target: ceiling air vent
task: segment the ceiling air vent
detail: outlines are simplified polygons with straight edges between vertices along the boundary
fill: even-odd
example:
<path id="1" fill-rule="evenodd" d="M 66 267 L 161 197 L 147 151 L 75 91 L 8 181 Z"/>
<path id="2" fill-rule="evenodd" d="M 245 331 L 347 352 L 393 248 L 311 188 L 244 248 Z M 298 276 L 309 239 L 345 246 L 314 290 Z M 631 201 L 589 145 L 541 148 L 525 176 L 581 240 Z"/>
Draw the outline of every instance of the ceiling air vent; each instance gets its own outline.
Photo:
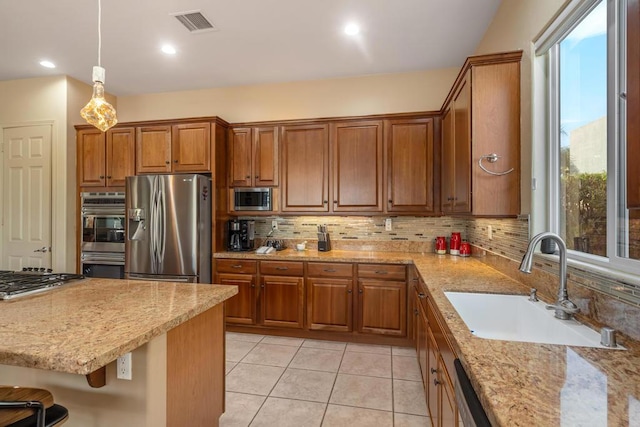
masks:
<path id="1" fill-rule="evenodd" d="M 198 11 L 191 11 L 187 12 L 181 12 L 170 14 L 180 21 L 191 33 L 198 33 L 212 31 L 217 31 L 217 28 L 203 15 Z"/>

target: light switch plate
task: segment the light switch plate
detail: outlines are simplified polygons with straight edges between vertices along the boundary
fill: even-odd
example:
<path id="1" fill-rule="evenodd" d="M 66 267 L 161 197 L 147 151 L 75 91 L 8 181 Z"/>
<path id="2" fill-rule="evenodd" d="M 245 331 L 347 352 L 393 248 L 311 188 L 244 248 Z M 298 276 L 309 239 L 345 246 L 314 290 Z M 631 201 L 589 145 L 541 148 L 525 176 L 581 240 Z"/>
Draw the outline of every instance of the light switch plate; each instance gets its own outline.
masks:
<path id="1" fill-rule="evenodd" d="M 386 220 L 385 218 L 385 231 L 392 231 L 392 220 L 391 218 L 387 218 Z"/>

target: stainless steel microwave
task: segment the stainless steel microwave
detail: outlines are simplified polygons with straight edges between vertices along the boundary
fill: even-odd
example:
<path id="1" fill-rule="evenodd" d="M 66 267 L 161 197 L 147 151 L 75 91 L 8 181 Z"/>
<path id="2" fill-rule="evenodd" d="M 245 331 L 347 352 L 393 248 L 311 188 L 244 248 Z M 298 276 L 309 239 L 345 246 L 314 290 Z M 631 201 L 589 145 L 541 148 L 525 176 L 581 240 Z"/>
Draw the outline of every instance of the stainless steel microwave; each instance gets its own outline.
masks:
<path id="1" fill-rule="evenodd" d="M 234 211 L 272 211 L 272 188 L 234 188 Z"/>

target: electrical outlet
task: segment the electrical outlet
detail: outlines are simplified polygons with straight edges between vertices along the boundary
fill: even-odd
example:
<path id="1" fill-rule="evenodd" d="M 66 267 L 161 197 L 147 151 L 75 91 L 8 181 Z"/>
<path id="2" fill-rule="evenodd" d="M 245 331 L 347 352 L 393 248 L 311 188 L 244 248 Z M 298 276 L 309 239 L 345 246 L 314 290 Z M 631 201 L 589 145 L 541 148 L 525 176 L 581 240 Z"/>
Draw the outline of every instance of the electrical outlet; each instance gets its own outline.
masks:
<path id="1" fill-rule="evenodd" d="M 489 240 L 492 240 L 493 238 L 493 230 L 491 225 L 490 224 L 487 228 L 487 236 Z"/>
<path id="2" fill-rule="evenodd" d="M 119 379 L 132 380 L 132 354 L 129 352 L 122 356 L 118 357 L 117 362 L 117 378 Z"/>
<path id="3" fill-rule="evenodd" d="M 272 225 L 271 223 L 272 230 L 278 230 L 278 224 L 277 220 L 272 220 Z"/>
<path id="4" fill-rule="evenodd" d="M 385 225 L 385 231 L 392 231 L 392 220 L 391 218 L 387 218 L 384 223 Z"/>

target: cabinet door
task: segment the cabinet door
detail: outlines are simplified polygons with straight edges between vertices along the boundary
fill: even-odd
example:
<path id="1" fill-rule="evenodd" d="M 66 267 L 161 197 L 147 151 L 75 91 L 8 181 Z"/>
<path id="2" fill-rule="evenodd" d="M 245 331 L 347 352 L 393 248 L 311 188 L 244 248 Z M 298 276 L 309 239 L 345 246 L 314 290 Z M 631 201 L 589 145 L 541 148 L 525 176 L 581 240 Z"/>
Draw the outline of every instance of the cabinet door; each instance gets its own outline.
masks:
<path id="1" fill-rule="evenodd" d="M 439 409 L 440 413 L 440 426 L 445 427 L 458 427 L 458 422 L 457 405 L 455 401 L 454 388 L 445 368 L 443 360 L 439 358 L 441 369 L 439 369 L 440 377 L 438 385 L 440 389 L 440 405 Z"/>
<path id="2" fill-rule="evenodd" d="M 455 162 L 454 155 L 455 151 L 454 144 L 454 117 L 453 108 L 449 107 L 445 112 L 442 119 L 442 152 L 441 175 L 441 209 L 443 213 L 453 213 L 455 193 Z"/>
<path id="3" fill-rule="evenodd" d="M 210 133 L 211 125 L 208 123 L 197 123 L 195 124 L 186 124 L 174 125 L 172 128 L 172 147 L 171 145 L 173 163 L 172 168 L 172 172 L 208 172 L 211 170 L 210 163 Z"/>
<path id="4" fill-rule="evenodd" d="M 238 286 L 238 292 L 235 296 L 225 301 L 225 318 L 227 323 L 248 324 L 252 325 L 256 323 L 256 301 L 255 276 L 243 274 L 216 274 L 216 283 L 227 285 Z"/>
<path id="5" fill-rule="evenodd" d="M 352 293 L 353 281 L 349 279 L 307 278 L 307 324 L 309 329 L 316 330 L 350 332 L 353 330 L 352 325 Z"/>
<path id="6" fill-rule="evenodd" d="M 279 136 L 277 126 L 271 127 L 261 127 L 253 129 L 253 154 L 252 159 L 254 184 L 256 187 L 273 186 L 278 186 L 278 154 Z"/>
<path id="7" fill-rule="evenodd" d="M 401 120 L 389 120 L 386 127 L 387 177 L 387 212 L 434 212 L 433 188 L 434 182 L 434 154 L 433 131 L 433 118 Z"/>
<path id="8" fill-rule="evenodd" d="M 332 124 L 331 135 L 333 178 L 333 212 L 350 211 L 382 212 L 382 201 L 383 143 L 382 120 Z"/>
<path id="9" fill-rule="evenodd" d="M 416 336 L 416 347 L 419 365 L 421 370 L 423 384 L 425 388 L 429 385 L 427 383 L 429 379 L 428 368 L 427 337 L 427 319 L 426 314 L 419 300 L 419 294 L 416 290 L 415 294 L 416 318 L 416 325 L 417 329 Z"/>
<path id="10" fill-rule="evenodd" d="M 637 162 L 640 157 L 640 120 L 637 119 L 640 115 L 640 43 L 636 43 L 640 38 L 640 0 L 627 0 L 627 40 L 636 40 L 636 42 L 626 43 L 627 53 L 627 97 L 626 128 L 627 192 L 627 209 L 640 209 L 640 175 L 637 171 Z"/>
<path id="11" fill-rule="evenodd" d="M 106 173 L 105 166 L 106 162 L 105 141 L 105 134 L 97 129 L 78 130 L 77 137 L 78 185 L 88 187 L 103 187 L 106 183 Z"/>
<path id="12" fill-rule="evenodd" d="M 252 136 L 252 128 L 234 128 L 230 130 L 229 165 L 229 178 L 230 186 L 235 187 L 252 187 Z"/>
<path id="13" fill-rule="evenodd" d="M 282 127 L 282 175 L 281 179 L 282 211 L 317 212 L 328 212 L 328 170 L 329 150 L 328 129 L 327 125 L 295 125 Z"/>
<path id="14" fill-rule="evenodd" d="M 471 211 L 471 140 L 471 94 L 470 90 L 471 84 L 468 74 L 467 77 L 462 83 L 457 93 L 454 97 L 453 104 L 454 166 L 454 173 L 453 212 L 467 213 Z"/>
<path id="15" fill-rule="evenodd" d="M 358 314 L 359 318 L 358 327 L 359 332 L 385 335 L 406 336 L 406 311 L 407 307 L 406 288 L 406 282 L 386 281 L 381 281 L 370 279 L 358 279 Z"/>
<path id="16" fill-rule="evenodd" d="M 137 128 L 136 137 L 136 174 L 155 173 L 162 173 L 171 172 L 171 126 L 147 126 Z"/>
<path id="17" fill-rule="evenodd" d="M 439 409 L 438 364 L 438 350 L 436 342 L 430 330 L 427 330 L 427 380 L 425 384 L 426 397 L 429 414 L 435 426 L 440 426 L 439 419 L 440 413 Z"/>
<path id="18" fill-rule="evenodd" d="M 304 280 L 302 277 L 284 276 L 262 276 L 260 280 L 261 281 L 260 290 L 261 323 L 266 326 L 271 326 L 302 329 L 304 326 Z"/>
<path id="19" fill-rule="evenodd" d="M 135 175 L 135 129 L 131 127 L 129 128 L 118 128 L 110 129 L 106 134 L 106 179 L 107 186 L 125 186 L 125 177 Z"/>

